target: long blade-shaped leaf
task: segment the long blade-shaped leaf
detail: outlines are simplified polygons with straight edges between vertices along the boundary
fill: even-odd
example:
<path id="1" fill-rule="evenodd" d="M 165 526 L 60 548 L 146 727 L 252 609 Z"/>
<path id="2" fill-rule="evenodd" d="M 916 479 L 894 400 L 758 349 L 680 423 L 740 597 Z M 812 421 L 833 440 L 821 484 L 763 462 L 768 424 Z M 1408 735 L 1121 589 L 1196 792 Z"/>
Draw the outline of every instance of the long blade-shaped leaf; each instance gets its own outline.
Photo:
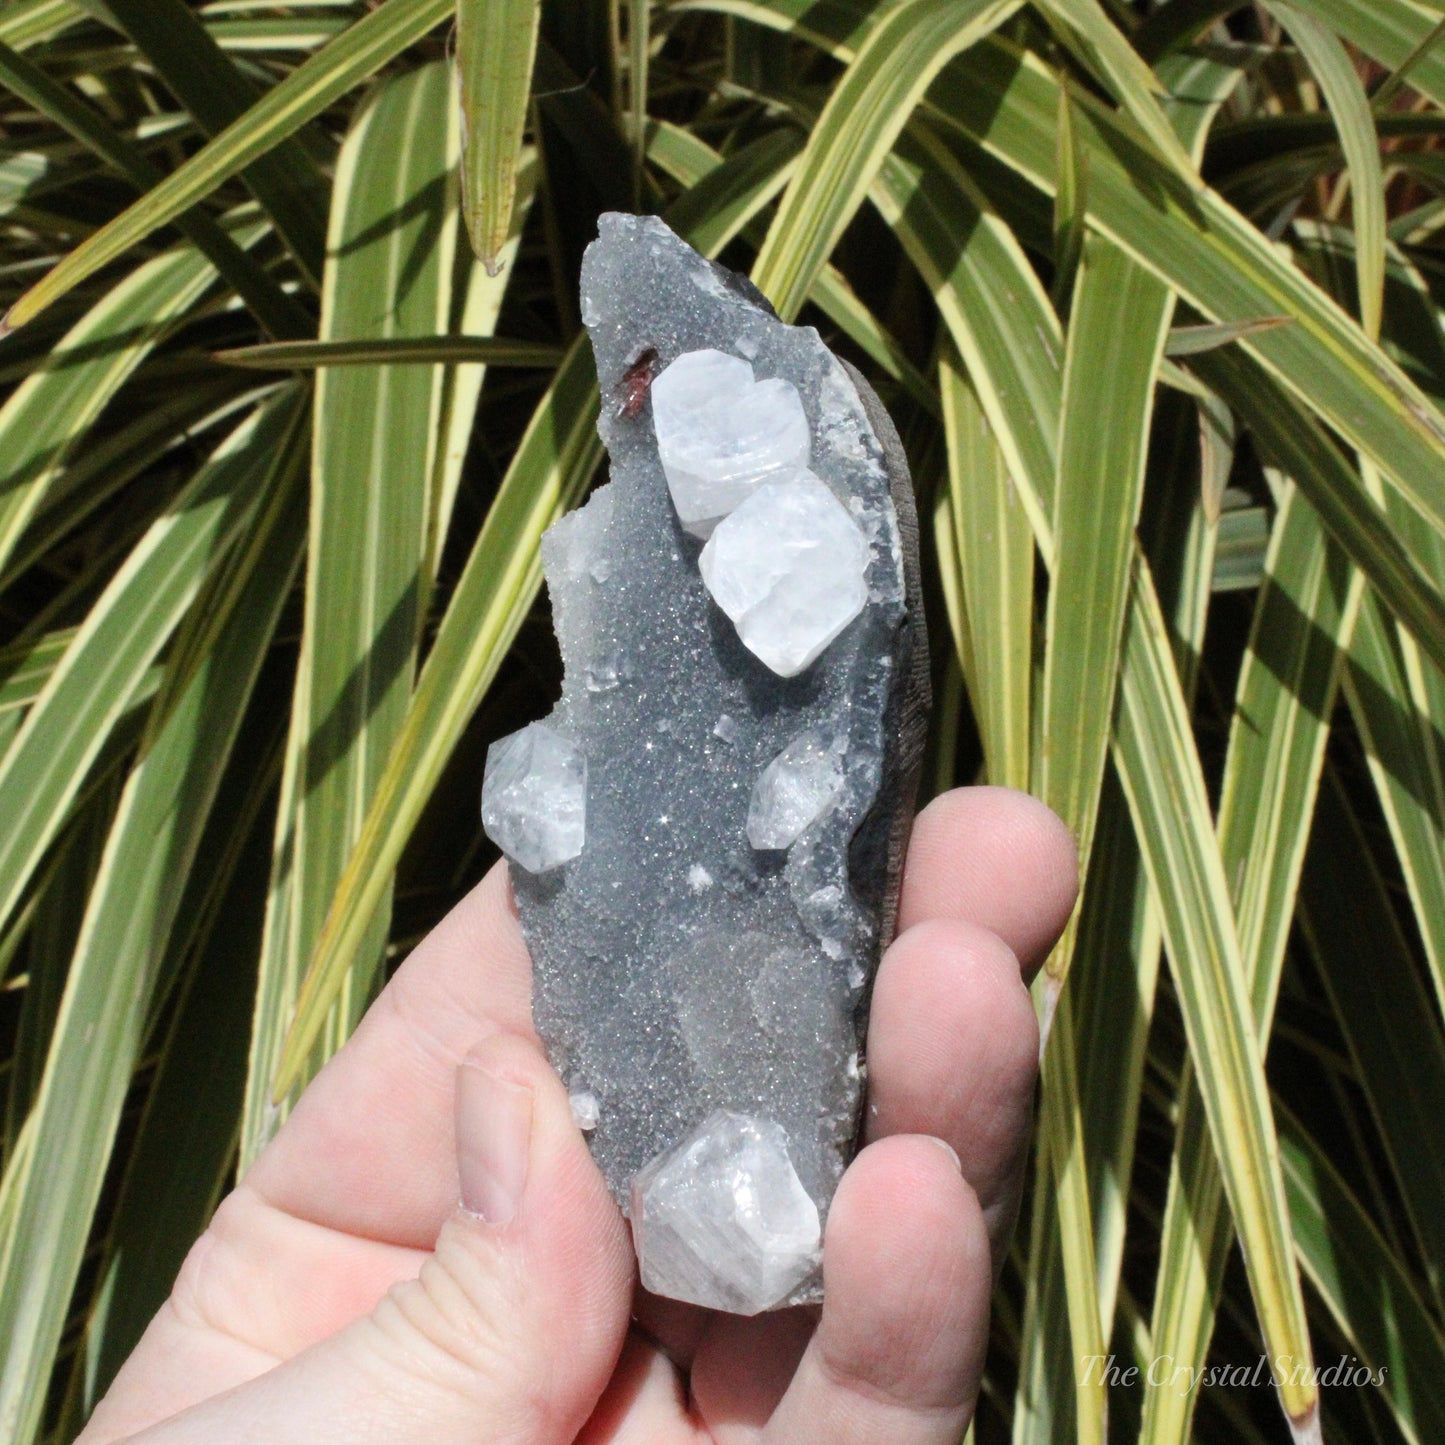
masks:
<path id="1" fill-rule="evenodd" d="M 207 135 L 214 136 L 244 118 L 259 98 L 255 87 L 216 43 L 195 10 L 180 0 L 92 0 L 111 16 L 155 66 L 159 74 Z M 322 209 L 317 197 L 323 182 L 310 152 L 295 137 L 285 137 L 270 151 L 255 158 L 241 173 L 313 286 L 318 283 L 324 232 Z"/>
<path id="2" fill-rule="evenodd" d="M 1052 555 L 1052 518 L 1039 509 L 1052 506 L 1061 401 L 1063 348 L 1057 316 L 1016 239 L 951 158 L 924 148 L 912 137 L 902 137 L 898 151 L 886 160 L 871 195 L 875 206 L 897 234 L 909 258 L 934 295 L 941 316 L 962 358 L 1036 537 Z"/>
<path id="3" fill-rule="evenodd" d="M 1386 215 L 1379 143 L 1369 102 L 1348 52 L 1333 31 L 1294 5 L 1274 2 L 1270 6 L 1289 29 L 1318 82 L 1337 126 L 1350 175 L 1361 325 L 1369 337 L 1378 339 L 1382 314 L 1385 271 Z"/>
<path id="4" fill-rule="evenodd" d="M 1420 566 L 1405 543 L 1412 539 L 1367 497 L 1354 469 L 1304 408 L 1230 348 L 1197 357 L 1194 367 L 1229 403 L 1249 427 L 1266 456 L 1296 481 L 1331 534 L 1362 570 L 1390 608 L 1437 664 L 1445 668 L 1445 599 L 1432 575 Z"/>
<path id="5" fill-rule="evenodd" d="M 4 456 L 5 476 L 0 488 L 0 571 L 4 570 L 25 529 L 47 499 L 47 491 L 107 403 L 153 349 L 216 281 L 216 270 L 192 247 L 183 247 L 148 262 L 112 289 L 72 327 L 44 364 L 17 387 L 0 410 L 0 456 Z"/>
<path id="6" fill-rule="evenodd" d="M 542 343 L 506 339 L 492 336 L 439 335 L 435 336 L 382 336 L 266 344 L 216 353 L 214 359 L 227 365 L 256 369 L 316 369 L 325 367 L 456 363 L 476 363 L 485 365 L 548 368 L 556 366 L 562 355 L 560 348 Z"/>
<path id="7" fill-rule="evenodd" d="M 1438 12 L 1413 0 L 1294 0 L 1296 4 L 1340 37 L 1386 66 L 1399 67 L 1410 61 L 1410 85 L 1440 106 L 1445 105 L 1445 52 L 1424 47 L 1440 18 Z"/>
<path id="8" fill-rule="evenodd" d="M 1079 845 L 1082 866 L 1087 867 L 1098 795 L 1108 750 L 1129 580 L 1129 559 L 1141 503 L 1155 376 L 1173 308 L 1169 290 L 1109 242 L 1093 235 L 1087 240 L 1067 343 L 1058 477 L 1053 496 L 1053 549 L 1041 707 L 1042 746 L 1035 780 L 1043 798 L 1071 828 Z M 1046 965 L 1055 992 L 1068 970 L 1072 929 Z"/>
<path id="9" fill-rule="evenodd" d="M 1310 1359 L 1309 1335 L 1294 1261 L 1277 1143 L 1229 893 L 1185 708 L 1143 557 L 1135 563 L 1133 601 L 1127 630 L 1115 754 L 1161 919 L 1192 1057 L 1209 1062 L 1199 1075 L 1202 1098 L 1241 1244 L 1269 1354 L 1304 1364 Z M 1298 1437 L 1317 1436 L 1318 1391 L 1307 1375 L 1289 1374 L 1277 1382 L 1283 1406 Z"/>
<path id="10" fill-rule="evenodd" d="M 972 702 L 982 734 L 989 779 L 996 784 L 1027 789 L 1030 776 L 1030 729 L 1033 646 L 1034 545 L 1027 519 L 976 396 L 951 347 L 940 359 L 940 387 L 948 445 L 950 514 L 964 606 L 973 640 Z"/>
<path id="11" fill-rule="evenodd" d="M 301 405 L 291 395 L 246 425 L 224 457 L 201 476 L 194 499 L 201 515 L 218 510 L 205 502 L 223 480 L 248 506 L 264 504 L 258 523 L 198 601 L 171 662 L 153 726 L 127 784 L 82 928 L 33 1118 L 30 1148 L 0 1183 L 7 1226 L 0 1242 L 0 1274 L 7 1280 L 0 1307 L 0 1434 L 19 1445 L 32 1441 L 45 1403 L 50 1372 L 104 1176 L 96 1161 L 107 1158 L 144 1033 L 149 995 L 219 777 L 299 557 L 301 507 Z M 113 590 L 97 609 L 104 621 L 77 641 L 99 639 L 135 597 Z M 191 547 L 202 569 L 227 555 Z M 74 678 L 88 657 L 84 652 L 68 672 Z M 150 555 L 161 556 L 177 528 Z"/>
<path id="12" fill-rule="evenodd" d="M 791 319 L 804 302 L 815 277 L 865 197 L 875 174 L 930 82 L 948 60 L 997 26 L 1018 8 L 1018 0 L 897 0 L 873 29 L 821 114 L 753 268 L 753 279 L 784 319 Z"/>
<path id="13" fill-rule="evenodd" d="M 0 838 L 0 919 L 14 911 L 28 881 L 132 693 L 253 508 L 268 475 L 256 459 L 273 451 L 287 432 L 288 413 L 275 407 L 243 424 L 148 532 L 91 610 L 0 764 L 0 814 L 7 826 Z"/>
<path id="14" fill-rule="evenodd" d="M 1222 857 L 1238 916 L 1241 948 L 1260 1046 L 1267 1043 L 1341 664 L 1361 590 L 1302 494 L 1290 486 L 1276 522 L 1232 718 L 1218 828 Z M 1153 1347 L 1190 1369 L 1202 1366 L 1213 1328 L 1214 1305 L 1230 1240 L 1219 1171 L 1205 1144 L 1208 1126 L 1191 1065 L 1184 1071 L 1152 1326 Z M 1195 1398 L 1168 1388 L 1151 1388 L 1146 1396 L 1143 1437 L 1152 1443 L 1186 1441 Z"/>
<path id="15" fill-rule="evenodd" d="M 274 868 L 288 877 L 286 929 L 269 928 L 261 966 L 244 1138 L 249 1156 L 275 1118 L 267 1091 L 296 992 L 410 699 L 420 629 L 431 495 L 445 379 L 441 366 L 323 369 L 317 379 L 305 617 L 287 756 L 289 809 L 278 817 Z M 456 187 L 457 133 L 447 65 L 438 62 L 394 79 L 378 90 L 347 136 L 338 165 L 323 290 L 322 341 L 330 343 L 361 336 L 433 336 L 449 324 L 458 226 Z M 390 907 L 382 901 L 359 950 L 330 1042 L 339 1042 L 355 1023 L 385 942 Z"/>
<path id="16" fill-rule="evenodd" d="M 1087 867 L 1111 733 L 1134 532 L 1140 509 L 1154 380 L 1173 306 L 1167 289 L 1101 236 L 1086 239 L 1067 342 L 1058 476 L 1053 497 L 1053 561 L 1045 626 L 1046 641 L 1035 787 L 1075 834 L 1083 867 Z M 1046 965 L 1043 1010 L 1044 1125 L 1054 1172 L 1071 1330 L 1076 1359 L 1098 1359 L 1106 1354 L 1099 1304 L 1077 1079 L 1073 1008 L 1059 1001 L 1077 935 L 1077 914 Z M 1088 1371 L 1081 1377 L 1076 1407 L 1081 1441 L 1106 1435 L 1103 1374 Z M 1053 1010 L 1063 1006 L 1062 1037 L 1054 1039 Z"/>
<path id="17" fill-rule="evenodd" d="M 462 189 L 465 220 L 474 250 L 490 274 L 498 273 L 502 249 L 508 239 L 515 207 L 517 174 L 521 157 L 541 15 L 541 0 L 457 0 L 457 64 L 463 132 Z"/>
<path id="18" fill-rule="evenodd" d="M 1097 0 L 1044 0 L 1043 9 L 1050 18 L 1057 20 L 1066 38 L 1078 48 L 1090 69 L 1097 72 L 1160 154 L 1191 184 L 1200 185 L 1193 161 L 1159 102 L 1158 95 L 1165 87 L 1110 19 Z"/>
<path id="19" fill-rule="evenodd" d="M 0 40 L 19 49 L 24 49 L 47 40 L 84 17 L 76 0 L 12 0 L 0 17 Z"/>
<path id="20" fill-rule="evenodd" d="M 264 94 L 254 106 L 129 209 L 95 233 L 17 301 L 3 322 L 10 330 L 21 325 L 160 226 L 166 224 L 324 111 L 331 103 L 446 18 L 452 0 L 387 0 Z"/>
<path id="21" fill-rule="evenodd" d="M 0 42 L 0 82 L 22 96 L 143 190 L 159 182 L 163 173 L 83 101 L 21 55 Z M 196 208 L 177 216 L 177 223 L 247 303 L 262 324 L 276 337 L 300 337 L 309 329 L 305 314 L 270 276 L 212 217 Z"/>
<path id="22" fill-rule="evenodd" d="M 126 1165 L 105 1242 L 105 1258 L 71 1387 L 79 1414 L 88 1417 L 170 1293 L 186 1255 L 204 1230 L 233 1170 L 263 923 L 257 900 L 265 896 L 276 793 L 285 736 L 284 720 L 270 702 L 293 662 L 290 649 L 273 645 L 251 690 L 250 703 L 210 810 L 153 990 L 152 1019 L 159 1011 L 155 1004 L 173 987 L 178 997 L 168 1030 L 159 1032 L 154 1079 L 133 1142 L 126 1147 Z M 298 552 L 304 538 L 303 485 L 296 485 L 295 529 L 288 537 L 273 534 L 278 564 Z M 266 626 L 265 615 L 238 613 L 234 626 Z"/>

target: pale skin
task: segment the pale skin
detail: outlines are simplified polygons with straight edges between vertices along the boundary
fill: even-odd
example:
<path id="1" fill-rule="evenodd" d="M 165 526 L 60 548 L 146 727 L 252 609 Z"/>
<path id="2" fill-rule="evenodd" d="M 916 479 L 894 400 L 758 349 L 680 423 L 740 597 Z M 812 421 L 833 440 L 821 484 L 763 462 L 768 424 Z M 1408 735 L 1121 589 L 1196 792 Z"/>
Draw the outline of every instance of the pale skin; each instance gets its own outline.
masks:
<path id="1" fill-rule="evenodd" d="M 974 1411 L 987 1337 L 989 1292 L 1013 1226 L 1032 1117 L 1038 1036 L 1026 983 L 1058 936 L 1076 899 L 1076 857 L 1066 830 L 1041 804 L 999 788 L 948 793 L 919 814 L 905 872 L 898 935 L 880 966 L 871 1021 L 865 1146 L 845 1175 L 826 1224 L 824 1306 L 736 1319 L 638 1294 L 630 1240 L 531 1028 L 529 962 L 503 869 L 494 869 L 416 949 L 194 1246 L 166 1303 L 80 1437 L 84 1445 L 132 1439 L 145 1445 L 371 1445 L 955 1445 Z"/>

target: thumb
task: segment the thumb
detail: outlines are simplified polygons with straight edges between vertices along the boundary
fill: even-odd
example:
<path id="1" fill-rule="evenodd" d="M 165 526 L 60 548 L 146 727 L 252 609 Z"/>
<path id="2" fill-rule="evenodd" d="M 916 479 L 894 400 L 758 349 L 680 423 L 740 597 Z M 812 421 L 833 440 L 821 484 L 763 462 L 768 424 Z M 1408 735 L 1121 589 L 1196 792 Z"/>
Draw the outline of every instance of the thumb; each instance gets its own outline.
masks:
<path id="1" fill-rule="evenodd" d="M 459 1069 L 456 1113 L 460 1204 L 416 1278 L 392 1289 L 371 1314 L 239 1389 L 194 1407 L 138 1438 L 148 1445 L 266 1441 L 279 1445 L 342 1445 L 384 1439 L 402 1445 L 474 1445 L 562 1445 L 576 1437 L 610 1377 L 627 1328 L 634 1277 L 633 1258 L 624 1224 L 572 1118 L 566 1092 L 534 1044 L 513 1035 L 495 1035 L 473 1051 Z"/>

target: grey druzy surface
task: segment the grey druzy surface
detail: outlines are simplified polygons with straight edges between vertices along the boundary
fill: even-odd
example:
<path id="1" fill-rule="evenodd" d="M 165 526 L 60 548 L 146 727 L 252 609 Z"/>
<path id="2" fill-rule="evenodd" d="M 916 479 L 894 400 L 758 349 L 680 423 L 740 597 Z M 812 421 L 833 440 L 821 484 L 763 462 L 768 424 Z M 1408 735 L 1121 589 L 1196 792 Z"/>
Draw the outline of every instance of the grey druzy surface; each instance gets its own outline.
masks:
<path id="1" fill-rule="evenodd" d="M 511 868 L 521 919 L 534 958 L 536 1023 L 554 1064 L 580 1104 L 595 1157 L 624 1209 L 633 1177 L 721 1112 L 781 1126 L 796 1179 L 824 1216 L 853 1144 L 861 1093 L 861 1036 L 871 975 L 891 921 L 928 697 L 907 468 L 878 402 L 809 329 L 782 325 L 748 284 L 700 257 L 656 219 L 607 214 L 583 264 L 583 314 L 595 350 L 612 479 L 543 539 L 543 561 L 565 668 L 563 697 L 546 723 L 586 755 L 585 841 L 578 856 L 544 873 Z M 697 565 L 702 543 L 680 525 L 659 461 L 645 376 L 705 347 L 747 359 L 758 379 L 783 377 L 798 389 L 811 429 L 811 468 L 847 509 L 868 542 L 867 605 L 820 657 L 796 677 L 780 678 L 751 653 L 706 590 Z M 748 839 L 749 808 L 760 774 L 803 733 L 821 737 L 843 757 L 844 785 L 786 850 L 756 850 Z M 818 1273 L 810 1266 L 787 1300 L 819 1299 Z M 644 1281 L 668 1289 L 666 1269 L 644 1260 Z"/>

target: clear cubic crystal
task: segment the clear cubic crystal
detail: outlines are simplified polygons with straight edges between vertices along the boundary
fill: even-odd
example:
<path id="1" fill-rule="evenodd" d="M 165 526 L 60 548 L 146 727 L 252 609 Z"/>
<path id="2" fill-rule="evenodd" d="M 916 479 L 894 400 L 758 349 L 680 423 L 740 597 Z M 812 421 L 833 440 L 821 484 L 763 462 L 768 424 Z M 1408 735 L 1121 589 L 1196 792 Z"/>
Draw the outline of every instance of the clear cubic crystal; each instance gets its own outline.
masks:
<path id="1" fill-rule="evenodd" d="M 538 722 L 493 743 L 487 755 L 482 794 L 482 818 L 487 834 L 509 858 L 532 873 L 543 873 L 579 856 L 585 843 L 586 799 L 586 760 L 581 750 L 556 730 Z"/>
<path id="2" fill-rule="evenodd" d="M 660 458 L 677 514 L 686 530 L 703 539 L 767 477 L 806 465 L 810 454 L 810 431 L 799 395 L 791 382 L 777 378 L 756 381 L 749 362 L 716 350 L 706 349 L 682 354 L 657 377 L 651 390 L 655 430 Z"/>
<path id="3" fill-rule="evenodd" d="M 783 1128 L 769 1119 L 717 1110 L 679 1144 L 656 1157 L 633 1177 L 630 1214 L 643 1285 L 655 1294 L 751 1316 L 781 1302 L 814 1271 L 820 1259 L 821 1227 L 817 1206 L 805 1191 L 791 1161 Z"/>
<path id="4" fill-rule="evenodd" d="M 848 513 L 822 481 L 804 469 L 767 481 L 718 525 L 700 555 L 699 566 L 709 593 L 733 622 L 743 643 L 777 675 L 790 678 L 809 666 L 861 612 L 867 601 L 868 543 Z"/>
<path id="5" fill-rule="evenodd" d="M 745 830 L 753 847 L 760 850 L 784 850 L 832 806 L 844 786 L 843 745 L 831 742 L 811 729 L 794 738 L 759 774 L 752 792 Z"/>
<path id="6" fill-rule="evenodd" d="M 579 1130 L 586 1133 L 594 1131 L 600 1121 L 600 1102 L 590 1089 L 573 1090 L 569 1095 L 569 1105 L 573 1120 Z"/>
<path id="7" fill-rule="evenodd" d="M 619 650 L 613 649 L 604 652 L 585 668 L 585 684 L 589 692 L 599 693 L 614 690 L 620 683 L 626 671 L 626 660 Z"/>

